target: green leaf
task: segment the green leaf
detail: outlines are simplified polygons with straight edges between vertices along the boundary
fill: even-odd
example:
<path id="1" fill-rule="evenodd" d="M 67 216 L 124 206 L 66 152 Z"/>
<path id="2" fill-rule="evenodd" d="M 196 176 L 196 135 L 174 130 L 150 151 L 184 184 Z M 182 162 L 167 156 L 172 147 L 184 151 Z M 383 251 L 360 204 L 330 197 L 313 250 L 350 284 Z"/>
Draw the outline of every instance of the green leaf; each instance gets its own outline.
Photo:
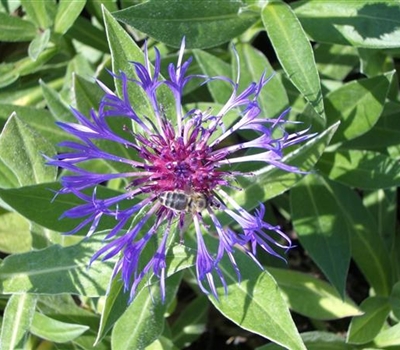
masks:
<path id="1" fill-rule="evenodd" d="M 76 324 L 72 324 L 59 321 L 36 312 L 33 319 L 31 329 L 30 328 L 31 333 L 41 338 L 52 341 L 62 343 L 66 342 L 71 341 L 78 337 L 90 328 L 87 326 Z"/>
<path id="2" fill-rule="evenodd" d="M 381 236 L 379 235 L 376 223 L 362 203 L 361 199 L 354 191 L 347 187 L 334 182 L 326 180 L 325 184 L 332 197 L 330 201 L 336 204 L 336 208 L 334 214 L 335 218 L 341 218 L 340 221 L 346 222 L 347 229 L 350 234 L 351 242 L 352 257 L 377 295 L 384 296 L 389 296 L 392 283 L 392 268 L 388 253 Z"/>
<path id="3" fill-rule="evenodd" d="M 391 188 L 386 190 L 364 191 L 363 203 L 372 215 L 378 224 L 378 233 L 382 238 L 388 250 L 395 250 L 396 227 L 397 223 L 397 188 Z"/>
<path id="4" fill-rule="evenodd" d="M 301 333 L 301 336 L 308 350 L 354 350 L 354 346 L 345 343 L 345 339 L 341 336 L 336 334 L 326 332 L 318 331 L 309 332 Z M 279 350 L 284 348 L 273 344 L 269 344 L 258 348 L 255 350 Z"/>
<path id="5" fill-rule="evenodd" d="M 397 1 L 353 1 L 341 2 L 339 7 L 335 2 L 312 0 L 303 0 L 293 4 L 294 9 L 308 35 L 313 39 L 313 41 L 368 48 L 396 48 L 400 47 L 400 7 Z"/>
<path id="6" fill-rule="evenodd" d="M 132 61 L 144 64 L 144 55 L 142 51 L 126 32 L 110 14 L 104 9 L 104 18 L 108 42 L 110 47 L 112 59 L 113 72 L 117 74 L 123 72 L 131 79 L 138 79 Z M 132 107 L 138 115 L 145 115 L 151 119 L 155 119 L 155 112 L 151 103 L 145 91 L 141 89 L 137 84 L 130 83 L 127 89 Z M 172 93 L 165 85 L 157 91 L 161 94 L 157 96 L 158 102 L 162 105 L 167 116 L 175 117 L 175 105 Z M 123 92 L 120 79 L 115 78 L 115 84 L 118 96 L 122 96 Z M 153 73 L 154 67 L 150 65 Z"/>
<path id="7" fill-rule="evenodd" d="M 398 141 L 400 138 L 400 124 L 398 121 L 398 117 L 400 113 L 400 103 L 389 101 L 385 103 L 381 116 L 376 124 L 367 132 L 359 137 L 349 141 L 344 144 L 344 147 L 351 149 L 377 149 L 378 151 L 383 147 L 398 145 Z"/>
<path id="8" fill-rule="evenodd" d="M 324 105 L 321 91 L 320 80 L 317 69 L 312 48 L 300 23 L 293 12 L 288 5 L 281 1 L 275 0 L 267 2 L 262 11 L 262 21 L 273 46 L 278 59 L 281 64 L 283 69 L 292 83 L 311 104 L 322 119 L 325 119 Z"/>
<path id="9" fill-rule="evenodd" d="M 181 272 L 170 277 L 166 281 L 166 299 L 163 304 L 160 293 L 161 292 L 159 283 L 154 284 L 149 288 L 144 288 L 138 293 L 133 301 L 128 307 L 125 312 L 115 324 L 112 333 L 112 349 L 135 349 L 140 350 L 144 349 L 160 336 L 164 328 L 164 314 L 167 310 L 168 306 L 176 295 L 182 276 Z M 127 328 L 127 324 L 133 325 Z M 135 320 L 134 324 L 131 320 Z"/>
<path id="10" fill-rule="evenodd" d="M 239 43 L 236 47 L 239 57 L 241 74 L 239 84 L 239 91 L 243 90 L 253 82 L 258 82 L 263 73 L 266 77 L 270 77 L 274 72 L 272 67 L 264 54 L 247 43 Z M 289 106 L 289 103 L 286 91 L 279 77 L 276 74 L 263 88 L 260 93 L 258 99 L 261 109 L 260 118 L 270 118 L 279 116 L 281 112 Z M 236 68 L 236 61 L 232 65 L 235 70 Z"/>
<path id="11" fill-rule="evenodd" d="M 342 81 L 359 63 L 359 59 L 357 53 L 357 51 L 354 47 L 337 45 L 320 44 L 316 47 L 314 52 L 319 74 L 334 80 Z"/>
<path id="12" fill-rule="evenodd" d="M 60 0 L 55 18 L 54 29 L 54 33 L 65 34 L 68 30 L 73 24 L 76 19 L 82 11 L 86 4 L 86 0 Z"/>
<path id="13" fill-rule="evenodd" d="M 364 315 L 357 316 L 352 319 L 347 336 L 347 342 L 354 344 L 364 344 L 374 339 L 381 329 L 385 322 L 390 312 L 390 306 L 387 298 L 377 297 L 370 297 L 361 302 L 360 308 L 364 311 Z"/>
<path id="14" fill-rule="evenodd" d="M 361 311 L 350 298 L 346 297 L 343 299 L 334 288 L 324 281 L 307 274 L 288 270 L 268 267 L 268 271 L 273 276 L 282 292 L 290 308 L 294 311 L 312 319 L 325 320 L 329 320 L 347 317 L 351 316 L 360 315 Z"/>
<path id="15" fill-rule="evenodd" d="M 221 59 L 205 51 L 199 50 L 193 50 L 193 54 L 203 73 L 204 74 L 209 77 L 220 76 L 231 78 L 231 66 L 227 63 Z M 210 81 L 207 86 L 214 101 L 223 105 L 227 102 L 232 93 L 233 89 L 231 85 L 227 81 L 216 80 L 214 81 Z"/>
<path id="16" fill-rule="evenodd" d="M 335 287 L 344 299 L 345 288 L 347 275 L 350 262 L 351 251 L 350 244 L 350 236 L 352 233 L 345 221 L 337 219 L 338 208 L 334 193 L 327 182 L 322 178 L 315 175 L 308 175 L 296 186 L 291 190 L 291 204 L 294 228 L 298 234 L 302 246 L 306 249 L 313 260 L 321 269 L 329 280 Z"/>
<path id="17" fill-rule="evenodd" d="M 68 293 L 77 294 L 90 297 L 96 297 L 105 295 L 107 287 L 112 270 L 112 261 L 106 263 L 98 261 L 94 262 L 88 270 L 89 260 L 95 252 L 102 247 L 103 243 L 100 239 L 96 239 L 92 237 L 90 241 L 86 241 L 69 247 L 62 247 L 55 245 L 45 249 L 21 254 L 12 255 L 5 258 L 0 268 L 1 292 L 5 294 L 18 293 L 25 292 L 39 294 L 51 294 Z"/>
<path id="18" fill-rule="evenodd" d="M 128 305 L 129 294 L 124 291 L 122 281 L 114 279 L 110 283 L 109 292 L 106 299 L 104 308 L 101 317 L 99 329 L 96 341 L 96 345 L 101 341 L 126 309 L 127 303 Z M 171 276 L 175 273 L 194 265 L 194 254 L 189 251 L 184 245 L 177 245 L 169 248 L 166 256 L 167 266 L 167 271 L 166 276 Z M 141 285 L 138 289 L 138 294 L 143 288 L 146 289 L 146 286 Z"/>
<path id="19" fill-rule="evenodd" d="M 55 121 L 72 122 L 76 121 L 70 108 L 67 103 L 63 101 L 60 95 L 56 90 L 52 88 L 47 84 L 40 80 L 39 82 L 41 87 L 41 90 L 46 102 L 48 108 L 51 112 L 53 116 Z M 61 132 L 65 135 L 67 133 Z"/>
<path id="20" fill-rule="evenodd" d="M 179 47 L 183 37 L 186 37 L 187 48 L 207 48 L 219 45 L 236 37 L 242 33 L 248 28 L 256 22 L 258 13 L 254 12 L 246 11 L 245 5 L 240 1 L 230 1 L 220 0 L 208 1 L 176 0 L 165 2 L 161 2 L 157 0 L 150 0 L 150 1 L 113 13 L 113 16 L 119 20 L 153 37 L 158 40 L 174 47 Z"/>
<path id="21" fill-rule="evenodd" d="M 20 185 L 29 185 L 52 181 L 56 179 L 56 168 L 46 166 L 42 153 L 52 157 L 56 153 L 54 147 L 49 143 L 40 135 L 26 124 L 14 114 L 8 120 L 0 136 L 0 159 L 16 176 Z"/>
<path id="22" fill-rule="evenodd" d="M 97 110 L 101 99 L 104 95 L 104 92 L 98 85 L 83 78 L 77 74 L 73 74 L 73 87 L 72 92 L 74 95 L 74 100 L 76 105 L 76 109 L 81 113 L 87 116 L 91 115 L 90 114 L 90 110 L 93 109 Z"/>
<path id="23" fill-rule="evenodd" d="M 365 189 L 375 189 L 388 188 L 400 185 L 400 165 L 398 161 L 378 152 L 351 150 L 339 150 L 333 153 L 327 153 L 322 156 L 318 164 L 318 169 L 334 180 L 350 186 Z"/>
<path id="24" fill-rule="evenodd" d="M 253 172 L 256 176 L 249 178 L 239 178 L 237 179 L 242 191 L 227 190 L 232 198 L 240 204 L 245 206 L 247 210 L 254 208 L 260 203 L 272 198 L 284 192 L 295 185 L 304 175 L 288 172 L 273 166 L 267 166 L 259 170 Z M 301 170 L 308 171 L 312 169 L 314 165 L 329 143 L 338 125 L 332 125 L 332 126 L 294 151 L 290 153 L 283 158 L 282 162 L 289 165 L 298 166 Z"/>
<path id="25" fill-rule="evenodd" d="M 344 86 L 328 94 L 325 100 L 325 107 L 329 125 L 339 120 L 341 124 L 332 141 L 334 143 L 353 139 L 369 131 L 375 124 L 381 115 L 385 101 L 394 72 L 391 72 L 384 75 L 377 76 L 372 78 L 362 79 L 345 84 Z"/>
<path id="26" fill-rule="evenodd" d="M 6 213 L 1 215 L 0 216 L 0 251 L 8 254 L 25 252 L 32 249 L 32 237 L 30 231 L 29 222 L 23 217 L 16 213 Z"/>
<path id="27" fill-rule="evenodd" d="M 28 48 L 28 54 L 30 58 L 34 61 L 36 61 L 39 56 L 46 48 L 49 42 L 51 33 L 49 29 L 47 29 L 44 31 L 39 33 L 30 44 Z"/>
<path id="28" fill-rule="evenodd" d="M 399 346 L 400 344 L 400 323 L 394 326 L 379 333 L 374 340 L 374 343 L 379 349 L 388 347 L 393 346 Z"/>
<path id="29" fill-rule="evenodd" d="M 26 76 L 36 72 L 43 69 L 43 65 L 51 59 L 57 54 L 58 49 L 54 47 L 44 49 L 38 54 L 37 58 L 33 60 L 29 57 L 24 57 L 17 61 L 12 64 L 9 64 L 4 67 L 6 68 L 2 73 L 0 79 L 0 86 L 2 87 L 10 85 L 13 82 L 20 76 Z M 16 92 L 13 91 L 14 95 L 18 96 L 18 95 L 22 96 L 16 102 L 11 100 L 15 97 L 11 93 L 4 91 L 6 99 L 0 97 L 0 101 L 7 102 L 11 103 L 11 101 L 21 105 L 30 104 L 29 97 L 26 96 L 26 91 L 21 88 L 26 86 L 22 85 Z M 30 87 L 30 91 L 35 89 L 28 85 L 26 87 Z M 35 79 L 35 88 L 37 83 Z"/>
<path id="30" fill-rule="evenodd" d="M 251 258 L 242 253 L 235 254 L 235 259 L 240 269 L 242 282 L 238 283 L 236 274 L 233 270 L 231 263 L 228 259 L 223 259 L 219 265 L 228 286 L 228 294 L 224 296 L 224 288 L 220 286 L 216 288 L 221 297 L 219 302 L 209 295 L 209 299 L 218 310 L 226 317 L 241 327 L 251 332 L 267 338 L 274 342 L 292 350 L 301 349 L 306 349 L 298 333 L 289 311 L 286 303 L 275 281 L 267 271 L 261 271 Z"/>
<path id="31" fill-rule="evenodd" d="M 46 183 L 32 186 L 28 186 L 15 189 L 0 189 L 0 198 L 12 208 L 26 218 L 54 231 L 63 232 L 67 232 L 75 228 L 82 220 L 80 219 L 71 219 L 67 218 L 59 219 L 65 211 L 83 203 L 74 194 L 67 194 L 59 195 L 55 197 L 55 193 L 61 188 L 60 183 L 55 182 L 53 183 Z M 97 198 L 109 198 L 122 193 L 100 186 L 97 189 Z M 98 231 L 113 227 L 115 226 L 115 218 L 111 217 L 105 217 L 99 222 Z M 85 234 L 89 229 L 87 225 L 76 233 Z M 126 205 L 133 205 L 132 200 Z"/>
<path id="32" fill-rule="evenodd" d="M 392 291 L 391 292 L 389 302 L 390 300 L 391 308 L 393 313 L 397 319 L 400 319 L 400 282 L 397 282 L 393 287 Z"/>
<path id="33" fill-rule="evenodd" d="M 384 52 L 382 50 L 368 49 L 359 48 L 358 50 L 361 62 L 360 67 L 360 72 L 368 77 L 384 74 L 386 72 L 391 71 L 395 69 L 395 64 L 394 66 L 393 58 L 389 56 Z"/>
<path id="34" fill-rule="evenodd" d="M 208 299 L 204 296 L 200 296 L 191 301 L 179 315 L 178 319 L 173 323 L 171 331 L 172 330 L 171 339 L 176 347 L 180 349 L 186 348 L 202 335 L 206 330 L 207 317 L 209 312 L 208 303 Z"/>
<path id="35" fill-rule="evenodd" d="M 23 293 L 21 294 L 16 294 L 11 296 L 6 306 L 2 320 L 2 325 L 0 339 L 0 348 L 4 350 L 25 349 L 26 334 L 30 327 L 35 310 L 37 297 L 33 295 Z"/>
<path id="36" fill-rule="evenodd" d="M 72 38 L 88 46 L 88 47 L 96 49 L 102 52 L 109 53 L 109 49 L 107 45 L 106 38 L 104 31 L 98 28 L 92 24 L 90 20 L 87 19 L 82 16 L 78 16 L 75 21 L 66 34 L 67 37 Z"/>
<path id="37" fill-rule="evenodd" d="M 48 12 L 52 12 L 52 5 L 55 6 L 51 2 L 44 0 L 37 0 L 33 1 L 27 0 L 20 0 L 23 7 L 28 16 L 36 25 L 40 30 L 48 29 L 52 24 L 52 14 Z"/>
<path id="38" fill-rule="evenodd" d="M 34 25 L 29 21 L 23 20 L 17 17 L 8 15 L 0 12 L 0 41 L 12 42 L 29 41 L 35 38 L 36 33 L 36 29 Z"/>
<path id="39" fill-rule="evenodd" d="M 76 138 L 71 135 L 69 135 L 55 124 L 56 119 L 53 116 L 47 109 L 42 109 L 26 106 L 19 106 L 8 104 L 0 104 L 0 120 L 6 121 L 10 115 L 16 111 L 17 117 L 34 130 L 36 130 L 47 140 L 54 145 L 61 141 L 72 140 L 72 139 L 76 140 Z"/>

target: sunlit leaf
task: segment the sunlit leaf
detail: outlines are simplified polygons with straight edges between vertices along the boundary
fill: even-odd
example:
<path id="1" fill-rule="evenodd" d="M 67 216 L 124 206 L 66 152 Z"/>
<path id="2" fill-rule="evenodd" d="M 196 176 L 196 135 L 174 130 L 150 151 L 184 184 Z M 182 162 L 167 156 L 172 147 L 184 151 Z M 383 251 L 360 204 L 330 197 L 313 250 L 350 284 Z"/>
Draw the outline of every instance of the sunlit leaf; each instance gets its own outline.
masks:
<path id="1" fill-rule="evenodd" d="M 186 37 L 187 48 L 206 48 L 216 46 L 228 41 L 242 33 L 253 24 L 257 19 L 257 12 L 249 11 L 245 11 L 245 5 L 240 1 L 228 1 L 222 0 L 206 1 L 176 0 L 165 2 L 161 2 L 157 0 L 151 0 L 135 6 L 113 13 L 114 17 L 123 22 L 153 37 L 162 42 L 175 47 L 179 47 L 183 37 Z"/>
<path id="2" fill-rule="evenodd" d="M 262 19 L 269 38 L 273 46 L 278 59 L 288 77 L 293 84 L 311 104 L 323 120 L 325 117 L 324 106 L 319 77 L 312 48 L 300 23 L 288 5 L 281 1 L 277 0 L 267 2 L 262 12 Z"/>

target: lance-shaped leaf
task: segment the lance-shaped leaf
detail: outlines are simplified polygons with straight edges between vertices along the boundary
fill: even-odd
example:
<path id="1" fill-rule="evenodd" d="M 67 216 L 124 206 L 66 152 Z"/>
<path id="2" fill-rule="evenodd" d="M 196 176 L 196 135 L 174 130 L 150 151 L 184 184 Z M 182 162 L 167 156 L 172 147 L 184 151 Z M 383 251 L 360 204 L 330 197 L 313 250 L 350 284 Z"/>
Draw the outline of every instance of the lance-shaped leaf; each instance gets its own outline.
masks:
<path id="1" fill-rule="evenodd" d="M 19 18 L 14 16 L 11 16 L 5 13 L 0 13 L 0 40 L 3 41 L 15 42 L 22 41 L 27 41 L 31 40 L 35 37 L 36 29 L 34 25 L 30 22 Z"/>
<path id="2" fill-rule="evenodd" d="M 144 3 L 113 13 L 114 17 L 123 22 L 153 37 L 162 42 L 178 48 L 183 37 L 186 37 L 187 45 L 188 48 L 207 48 L 219 45 L 232 39 L 241 34 L 257 20 L 257 12 L 251 11 L 246 11 L 245 4 L 241 1 L 227 1 L 223 0 L 205 1 L 182 0 L 166 1 L 151 0 Z"/>
<path id="3" fill-rule="evenodd" d="M 302 245 L 308 252 L 314 261 L 321 269 L 343 298 L 348 269 L 349 268 L 351 252 L 350 241 L 350 235 L 353 234 L 347 225 L 346 221 L 337 219 L 337 204 L 333 197 L 335 196 L 330 186 L 323 178 L 313 175 L 308 175 L 303 181 L 293 188 L 291 192 L 291 204 L 293 219 L 293 224 Z"/>
<path id="4" fill-rule="evenodd" d="M 242 278 L 240 283 L 238 283 L 236 274 L 233 269 L 229 260 L 225 259 L 219 264 L 228 286 L 228 294 L 224 295 L 224 288 L 219 286 L 218 291 L 221 296 L 219 302 L 210 296 L 209 299 L 214 305 L 223 315 L 243 328 L 267 338 L 276 343 L 293 350 L 302 349 L 306 349 L 303 343 L 292 319 L 286 303 L 275 281 L 267 271 L 261 271 L 257 265 L 250 258 L 240 252 L 235 257 L 237 263 L 240 268 Z"/>
<path id="5" fill-rule="evenodd" d="M 106 30 L 107 38 L 111 53 L 112 60 L 113 72 L 118 76 L 122 71 L 131 79 L 138 79 L 132 61 L 144 64 L 144 55 L 142 49 L 138 47 L 128 34 L 111 15 L 104 7 L 103 9 L 104 21 Z M 154 111 L 145 91 L 135 84 L 128 84 L 128 90 L 129 96 L 132 107 L 138 115 L 144 115 L 150 118 L 154 118 Z M 173 113 L 175 106 L 172 94 L 166 86 L 159 87 L 158 101 L 162 104 L 165 111 L 168 115 Z M 116 90 L 119 96 L 122 96 L 122 88 L 119 80 L 115 79 Z M 154 66 L 151 71 L 154 72 Z"/>
<path id="6" fill-rule="evenodd" d="M 63 322 L 57 320 L 36 312 L 33 319 L 31 329 L 30 328 L 31 333 L 41 338 L 60 343 L 64 343 L 73 340 L 78 337 L 90 328 L 84 325 L 74 324 Z"/>
<path id="7" fill-rule="evenodd" d="M 115 323 L 125 311 L 128 304 L 129 297 L 129 293 L 124 290 L 122 281 L 114 278 L 110 283 L 109 289 L 101 317 L 99 329 L 96 341 L 96 344 L 100 343 Z M 173 246 L 168 249 L 166 257 L 167 265 L 167 276 L 171 276 L 175 273 L 194 265 L 194 255 L 188 248 L 182 245 L 176 245 L 178 246 Z M 142 283 L 138 289 L 138 295 L 144 289 L 148 290 L 146 284 Z"/>
<path id="8" fill-rule="evenodd" d="M 166 299 L 164 303 L 161 300 L 159 283 L 155 284 L 149 288 L 142 289 L 138 294 L 122 316 L 116 323 L 112 332 L 112 349 L 135 349 L 140 350 L 144 349 L 159 337 L 164 328 L 164 314 L 175 296 L 182 277 L 181 272 L 170 277 L 166 281 Z M 133 327 L 127 327 L 127 324 L 131 324 Z M 134 324 L 131 320 L 135 320 Z"/>
<path id="9" fill-rule="evenodd" d="M 311 104 L 317 113 L 325 120 L 324 104 L 323 102 L 320 81 L 311 45 L 299 21 L 296 16 L 288 5 L 281 1 L 275 0 L 271 0 L 267 2 L 262 11 L 262 21 L 273 46 L 278 59 L 288 77 L 293 84 Z"/>
<path id="10" fill-rule="evenodd" d="M 23 293 L 12 295 L 7 303 L 2 320 L 2 325 L 0 339 L 0 348 L 3 350 L 9 350 L 25 348 L 25 342 L 27 338 L 27 332 L 30 328 L 36 305 L 37 296 Z"/>
<path id="11" fill-rule="evenodd" d="M 319 255 L 319 262 L 325 265 L 322 269 L 326 272 L 329 266 L 333 273 L 340 265 L 343 272 L 342 252 L 336 253 L 334 249 L 345 248 L 344 255 L 348 248 L 344 247 L 343 241 L 336 242 L 335 234 L 343 235 L 343 231 L 338 233 L 337 228 L 348 233 L 351 240 L 351 249 L 352 257 L 355 261 L 367 280 L 378 295 L 385 296 L 389 295 L 392 282 L 392 268 L 388 253 L 381 236 L 379 234 L 376 223 L 363 205 L 359 196 L 351 189 L 337 183 L 320 178 L 320 190 L 312 197 L 319 212 L 312 213 L 310 202 L 306 202 L 308 209 L 299 207 L 299 202 L 292 204 L 293 213 L 296 229 L 300 225 L 303 232 L 301 240 L 308 240 L 307 249 L 311 249 L 310 253 L 314 257 Z M 322 229 L 326 236 L 326 242 L 332 241 L 336 245 L 331 247 L 325 252 L 312 241 Z M 319 221 L 322 226 L 320 231 L 316 225 Z M 315 217 L 322 213 L 325 217 L 320 218 Z M 311 186 L 310 193 L 317 192 Z M 339 279 L 342 272 L 338 271 L 337 274 Z M 316 222 L 310 219 L 314 215 Z M 334 264 L 341 264 L 337 267 L 331 265 Z M 333 254 L 331 259 L 328 254 Z M 325 259 L 321 254 L 325 253 Z M 335 246 L 341 242 L 340 246 Z M 324 244 L 324 249 L 328 246 Z M 303 211 L 305 214 L 300 215 Z"/>

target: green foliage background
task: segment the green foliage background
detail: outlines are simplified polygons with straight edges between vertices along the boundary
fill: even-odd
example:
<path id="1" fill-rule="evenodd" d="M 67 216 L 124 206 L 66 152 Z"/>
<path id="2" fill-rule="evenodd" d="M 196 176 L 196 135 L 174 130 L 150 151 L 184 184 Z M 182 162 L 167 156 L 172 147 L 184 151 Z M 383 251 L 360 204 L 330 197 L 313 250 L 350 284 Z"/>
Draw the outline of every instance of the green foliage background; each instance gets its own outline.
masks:
<path id="1" fill-rule="evenodd" d="M 2 0 L 0 5 L 0 249 L 3 258 L 0 268 L 2 321 L 0 349 L 94 349 L 136 349 L 176 349 L 211 344 L 211 312 L 217 312 L 219 319 L 233 321 L 235 339 L 245 336 L 244 348 L 270 349 L 396 349 L 400 347 L 400 267 L 397 187 L 400 183 L 400 103 L 398 75 L 400 52 L 400 5 L 398 1 L 337 1 L 169 0 L 132 1 L 64 0 Z M 60 235 L 76 226 L 77 222 L 68 219 L 58 220 L 61 213 L 79 203 L 75 196 L 65 195 L 52 198 L 59 187 L 57 169 L 45 165 L 44 154 L 50 157 L 63 150 L 55 145 L 71 138 L 55 125 L 55 121 L 74 122 L 70 106 L 86 113 L 97 106 L 102 94 L 94 79 L 98 79 L 119 92 L 107 70 L 135 75 L 131 61 L 143 62 L 142 41 L 147 38 L 149 48 L 156 44 L 162 53 L 164 74 L 169 62 L 176 62 L 178 46 L 185 35 L 188 53 L 194 57 L 191 73 L 236 77 L 237 67 L 230 43 L 234 43 L 240 59 L 241 89 L 264 73 L 277 72 L 260 95 L 263 118 L 273 118 L 290 106 L 290 119 L 303 122 L 319 135 L 285 156 L 286 162 L 310 171 L 307 176 L 289 173 L 270 167 L 260 169 L 255 180 L 239 180 L 243 191 L 230 194 L 249 211 L 262 202 L 267 202 L 268 220 L 284 222 L 286 229 L 294 231 L 308 268 L 295 269 L 290 256 L 288 266 L 261 256 L 267 271 L 261 271 L 245 255 L 235 254 L 244 278 L 239 285 L 228 263 L 221 263 L 229 285 L 229 294 L 218 301 L 200 294 L 193 280 L 193 243 L 188 233 L 188 245 L 171 244 L 168 257 L 167 299 L 165 305 L 160 302 L 157 282 L 142 287 L 130 306 L 119 279 L 109 282 L 113 264 L 97 262 L 87 270 L 88 259 L 102 246 L 101 238 L 113 225 L 113 221 L 103 221 L 96 239 L 82 240 L 85 230 L 74 236 Z M 188 108 L 195 103 L 206 108 L 224 103 L 231 92 L 227 84 L 218 81 L 202 89 L 190 85 L 186 94 Z M 137 110 L 146 115 L 146 101 L 139 91 L 131 91 Z M 122 189 L 123 183 L 112 182 L 98 190 L 106 196 Z M 118 172 L 117 166 L 98 160 L 93 170 Z M 186 300 L 176 296 L 190 287 L 193 298 Z M 354 286 L 364 285 L 363 294 L 354 293 Z M 230 335 L 220 332 L 220 338 L 227 340 Z"/>

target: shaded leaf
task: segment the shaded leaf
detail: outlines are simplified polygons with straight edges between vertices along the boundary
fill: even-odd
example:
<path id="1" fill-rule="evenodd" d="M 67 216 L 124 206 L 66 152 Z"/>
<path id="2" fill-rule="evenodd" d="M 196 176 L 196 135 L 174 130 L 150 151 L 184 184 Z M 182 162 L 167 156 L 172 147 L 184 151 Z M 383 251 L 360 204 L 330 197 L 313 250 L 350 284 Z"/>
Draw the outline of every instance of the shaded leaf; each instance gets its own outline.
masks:
<path id="1" fill-rule="evenodd" d="M 359 59 L 357 55 L 357 50 L 353 47 L 349 46 L 335 45 L 321 44 L 316 47 L 314 52 L 319 74 L 328 78 L 336 80 L 341 81 L 359 64 Z"/>
<path id="2" fill-rule="evenodd" d="M 388 296 L 390 292 L 392 281 L 392 268 L 388 253 L 381 236 L 379 234 L 376 224 L 368 211 L 364 206 L 360 197 L 354 191 L 347 187 L 331 181 L 325 180 L 326 191 L 331 192 L 331 197 L 329 206 L 336 205 L 336 209 L 334 213 L 334 217 L 339 219 L 345 223 L 351 239 L 351 247 L 352 257 L 377 295 Z"/>
<path id="3" fill-rule="evenodd" d="M 375 124 L 381 115 L 390 84 L 394 73 L 392 72 L 386 74 L 371 78 L 357 80 L 346 84 L 340 88 L 328 94 L 325 99 L 325 107 L 328 118 L 328 125 L 340 120 L 341 124 L 332 141 L 333 143 L 345 141 L 353 139 L 369 131 Z"/>
<path id="4" fill-rule="evenodd" d="M 347 274 L 349 267 L 351 254 L 350 241 L 350 235 L 353 234 L 350 228 L 345 221 L 338 219 L 338 204 L 335 200 L 335 196 L 327 182 L 322 178 L 315 175 L 308 175 L 298 184 L 291 190 L 291 204 L 294 228 L 298 234 L 300 242 L 310 255 L 315 263 L 319 266 L 329 280 L 335 287 L 343 298 L 345 289 Z"/>
<path id="5" fill-rule="evenodd" d="M 318 169 L 334 180 L 353 187 L 365 189 L 375 189 L 388 188 L 400 185 L 400 165 L 398 161 L 380 153 L 369 151 L 347 150 L 339 150 L 333 153 L 326 153 L 320 159 L 318 165 Z"/>
<path id="6" fill-rule="evenodd" d="M 206 330 L 206 325 L 209 308 L 208 307 L 208 299 L 204 296 L 199 296 L 188 305 L 179 315 L 178 319 L 173 323 L 171 331 L 171 339 L 176 347 L 180 349 L 187 347 L 194 341 L 200 337 Z"/>
<path id="7" fill-rule="evenodd" d="M 362 135 L 345 143 L 344 147 L 351 149 L 375 149 L 379 151 L 382 147 L 397 145 L 400 138 L 400 103 L 389 101 L 385 103 L 381 116 L 375 125 L 368 131 Z"/>

